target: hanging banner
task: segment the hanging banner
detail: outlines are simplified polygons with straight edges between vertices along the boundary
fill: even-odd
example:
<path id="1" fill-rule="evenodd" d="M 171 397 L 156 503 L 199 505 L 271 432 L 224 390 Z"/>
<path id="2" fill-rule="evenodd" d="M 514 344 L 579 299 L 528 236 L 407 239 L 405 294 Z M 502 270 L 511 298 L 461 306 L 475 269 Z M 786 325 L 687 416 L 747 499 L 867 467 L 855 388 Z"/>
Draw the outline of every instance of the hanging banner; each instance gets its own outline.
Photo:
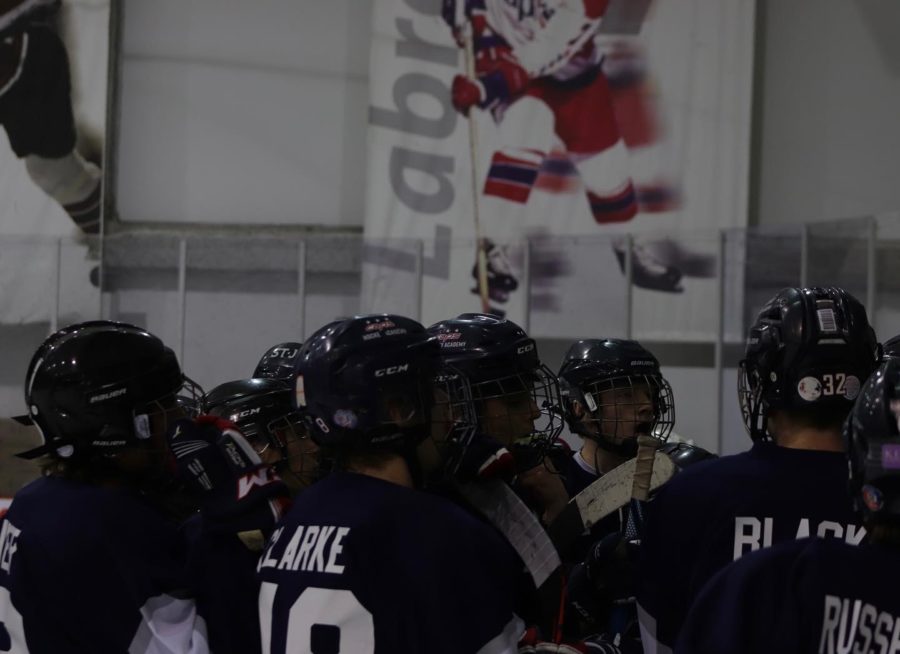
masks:
<path id="1" fill-rule="evenodd" d="M 86 304 L 96 306 L 91 272 L 98 266 L 96 247 L 87 243 L 101 231 L 101 168 L 106 118 L 109 17 L 109 0 L 10 0 L 0 3 L 0 120 L 5 138 L 0 139 L 0 276 L 3 281 L 3 297 L 0 301 L 0 325 L 48 321 L 52 308 L 49 299 L 60 279 L 65 278 L 69 303 L 83 292 Z M 77 260 L 58 254 L 73 246 L 82 250 Z"/>
<path id="2" fill-rule="evenodd" d="M 699 340 L 714 335 L 716 304 L 691 300 L 716 291 L 718 229 L 746 226 L 754 0 L 483 0 L 375 0 L 370 82 L 369 152 L 365 231 L 364 309 L 379 310 L 396 302 L 393 274 L 406 289 L 409 275 L 422 270 L 420 317 L 427 324 L 464 311 L 488 310 L 520 322 L 538 336 L 622 335 L 626 330 L 627 287 L 625 271 L 631 267 L 636 334 L 646 321 L 649 333 Z M 410 257 L 410 239 L 421 242 L 419 257 Z M 391 239 L 403 239 L 403 247 L 392 247 Z"/>

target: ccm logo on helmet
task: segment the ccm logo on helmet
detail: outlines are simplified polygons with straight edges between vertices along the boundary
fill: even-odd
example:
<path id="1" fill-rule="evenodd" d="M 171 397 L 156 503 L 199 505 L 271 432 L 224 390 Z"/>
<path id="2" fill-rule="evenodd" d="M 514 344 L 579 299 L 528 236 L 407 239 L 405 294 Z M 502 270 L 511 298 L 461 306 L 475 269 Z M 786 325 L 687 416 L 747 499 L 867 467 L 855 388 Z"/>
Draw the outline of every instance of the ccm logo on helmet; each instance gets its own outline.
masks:
<path id="1" fill-rule="evenodd" d="M 404 364 L 397 366 L 392 366 L 387 368 L 376 370 L 374 374 L 375 377 L 383 377 L 388 376 L 399 373 L 409 371 L 409 364 Z"/>
<path id="2" fill-rule="evenodd" d="M 251 409 L 243 410 L 228 417 L 231 422 L 236 422 L 242 419 L 261 412 L 261 407 L 257 407 Z"/>
<path id="3" fill-rule="evenodd" d="M 523 354 L 535 350 L 535 343 L 530 343 L 525 345 L 524 345 L 517 348 L 517 354 Z"/>

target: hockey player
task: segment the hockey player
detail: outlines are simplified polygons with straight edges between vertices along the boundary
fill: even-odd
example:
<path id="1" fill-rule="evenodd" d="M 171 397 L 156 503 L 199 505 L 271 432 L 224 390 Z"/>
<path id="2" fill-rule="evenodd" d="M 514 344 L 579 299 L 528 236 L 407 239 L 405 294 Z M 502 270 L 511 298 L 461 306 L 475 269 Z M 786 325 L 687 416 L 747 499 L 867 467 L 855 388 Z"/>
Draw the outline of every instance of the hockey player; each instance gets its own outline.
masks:
<path id="1" fill-rule="evenodd" d="M 191 544 L 189 564 L 192 586 L 195 590 L 199 612 L 206 618 L 211 649 L 218 654 L 250 654 L 261 651 L 257 605 L 259 583 L 256 577 L 256 565 L 265 539 L 271 532 L 264 519 L 255 524 L 241 524 L 239 529 L 215 516 L 199 515 L 187 524 L 185 529 Z M 220 384 L 205 396 L 204 412 L 236 426 L 265 464 L 272 466 L 286 486 L 291 496 L 295 496 L 314 481 L 317 472 L 316 445 L 310 438 L 301 417 L 293 407 L 293 388 L 287 381 L 269 378 L 253 378 Z M 222 463 L 207 459 L 202 462 L 205 469 Z"/>
<path id="2" fill-rule="evenodd" d="M 383 314 L 339 320 L 320 329 L 304 343 L 296 368 L 295 401 L 306 416 L 310 433 L 338 469 L 300 495 L 272 538 L 259 563 L 260 583 L 259 609 L 264 652 L 322 651 L 456 654 L 460 652 L 512 654 L 524 626 L 512 611 L 518 571 L 505 543 L 492 529 L 450 502 L 418 490 L 421 480 L 444 462 L 438 457 L 447 427 L 457 421 L 442 410 L 437 421 L 433 414 L 435 377 L 440 364 L 438 343 L 415 320 Z"/>
<path id="3" fill-rule="evenodd" d="M 675 413 L 671 387 L 661 373 L 657 359 L 636 341 L 620 339 L 590 339 L 577 341 L 569 348 L 559 372 L 564 411 L 570 430 L 583 438 L 583 446 L 572 458 L 572 465 L 565 471 L 568 492 L 573 496 L 600 476 L 636 455 L 637 449 L 637 435 L 641 433 L 655 437 L 661 445 L 665 443 L 674 425 Z"/>
<path id="4" fill-rule="evenodd" d="M 38 427 L 45 443 L 21 455 L 30 458 L 45 456 L 42 477 L 18 491 L 0 529 L 0 644 L 0 650 L 37 654 L 88 652 L 170 652 L 203 654 L 208 651 L 205 621 L 198 616 L 185 576 L 185 554 L 177 521 L 168 516 L 165 497 L 172 482 L 165 433 L 182 414 L 175 394 L 196 387 L 184 376 L 172 350 L 144 330 L 127 324 L 98 321 L 74 325 L 49 336 L 33 355 L 25 381 L 25 398 L 30 420 Z"/>
<path id="5" fill-rule="evenodd" d="M 76 133 L 71 101 L 69 62 L 64 44 L 55 31 L 40 21 L 60 5 L 60 0 L 8 0 L 0 4 L 0 122 L 5 130 L 15 155 L 24 161 L 28 174 L 37 186 L 59 203 L 80 230 L 87 234 L 97 234 L 100 230 L 101 193 L 101 174 L 97 166 L 86 161 L 76 149 Z"/>
<path id="6" fill-rule="evenodd" d="M 674 646 L 688 608 L 703 585 L 718 570 L 746 553 L 783 541 L 809 536 L 831 536 L 855 545 L 866 533 L 853 514 L 846 492 L 846 462 L 840 428 L 863 382 L 876 367 L 878 347 L 863 306 L 844 289 L 830 288 L 785 288 L 764 306 L 750 329 L 744 359 L 740 364 L 738 387 L 745 424 L 754 443 L 751 451 L 692 466 L 664 486 L 647 506 L 641 551 L 639 609 L 645 652 L 667 652 Z"/>
<path id="7" fill-rule="evenodd" d="M 582 448 L 567 459 L 561 468 L 569 495 L 574 496 L 601 476 L 636 455 L 638 434 L 654 436 L 662 447 L 674 426 L 674 403 L 671 387 L 662 375 L 656 358 L 636 341 L 619 339 L 586 339 L 573 343 L 565 355 L 559 374 L 562 401 L 561 406 L 570 430 L 583 438 Z M 570 570 L 568 593 L 572 607 L 570 629 L 604 632 L 610 641 L 618 641 L 623 647 L 640 648 L 633 600 L 635 551 L 640 537 L 642 504 L 633 500 L 630 505 L 602 520 L 564 556 L 574 567 Z"/>
<path id="8" fill-rule="evenodd" d="M 843 430 L 849 453 L 851 495 L 868 535 L 858 547 L 836 539 L 806 539 L 783 543 L 746 556 L 718 573 L 700 594 L 687 619 L 677 648 L 679 652 L 717 654 L 721 652 L 740 654 L 784 652 L 830 654 L 855 651 L 861 654 L 894 651 L 900 639 L 900 598 L 896 592 L 900 579 L 900 438 L 900 361 L 887 361 L 867 381 Z"/>
<path id="9" fill-rule="evenodd" d="M 628 156 L 617 121 L 613 93 L 603 67 L 604 51 L 594 42 L 609 0 L 543 0 L 510 2 L 506 0 L 444 0 L 442 14 L 460 44 L 464 45 L 464 34 L 472 33 L 475 58 L 475 78 L 457 74 L 450 89 L 454 107 L 466 116 L 474 106 L 492 112 L 498 127 L 502 147 L 493 154 L 483 190 L 484 197 L 522 204 L 527 203 L 541 171 L 560 142 L 569 166 L 574 166 L 581 178 L 589 209 L 599 225 L 631 220 L 639 210 L 638 195 L 628 171 Z M 634 282 L 654 289 L 678 291 L 681 273 L 655 260 L 647 251 L 636 249 Z M 488 246 L 488 280 L 492 299 L 502 301 L 518 284 L 507 269 L 501 247 Z M 673 208 L 651 189 L 644 210 L 661 211 Z M 624 255 L 620 244 L 614 251 L 621 262 Z"/>
<path id="10" fill-rule="evenodd" d="M 317 445 L 310 439 L 301 414 L 293 408 L 293 388 L 284 379 L 264 378 L 252 378 L 225 383 L 216 387 L 207 394 L 205 402 L 205 413 L 222 418 L 235 424 L 264 462 L 274 467 L 282 479 L 294 494 L 313 483 L 317 470 Z"/>
<path id="11" fill-rule="evenodd" d="M 478 438 L 463 467 L 463 474 L 473 478 L 505 477 L 514 482 L 514 486 L 546 522 L 550 522 L 569 499 L 559 476 L 544 459 L 544 451 L 554 444 L 562 427 L 561 420 L 555 409 L 558 405 L 559 391 L 556 377 L 539 359 L 536 343 L 517 325 L 511 321 L 486 314 L 467 313 L 431 326 L 428 331 L 440 341 L 444 364 L 462 372 L 470 382 L 478 426 Z"/>

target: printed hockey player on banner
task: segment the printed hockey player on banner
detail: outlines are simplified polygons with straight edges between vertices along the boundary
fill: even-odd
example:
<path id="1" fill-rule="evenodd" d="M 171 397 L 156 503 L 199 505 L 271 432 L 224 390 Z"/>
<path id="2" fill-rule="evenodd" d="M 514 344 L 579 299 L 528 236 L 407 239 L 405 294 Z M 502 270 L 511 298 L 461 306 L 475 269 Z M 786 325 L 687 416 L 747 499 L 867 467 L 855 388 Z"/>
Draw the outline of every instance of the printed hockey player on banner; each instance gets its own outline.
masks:
<path id="1" fill-rule="evenodd" d="M 687 14 L 670 0 L 632 2 L 600 0 L 445 0 L 426 3 L 407 0 L 378 0 L 373 15 L 373 33 L 364 287 L 368 308 L 385 307 L 420 269 L 423 276 L 416 306 L 425 322 L 456 311 L 489 310 L 517 321 L 544 312 L 577 316 L 586 307 L 567 306 L 567 295 L 578 279 L 590 279 L 590 306 L 623 302 L 627 274 L 634 286 L 653 291 L 682 292 L 696 283 L 684 279 L 714 275 L 714 249 L 695 250 L 663 236 L 624 238 L 623 233 L 720 227 L 746 218 L 706 202 L 716 175 L 731 175 L 732 158 L 743 159 L 742 147 L 708 161 L 703 150 L 698 169 L 680 164 L 687 149 L 716 149 L 726 131 L 705 120 L 698 128 L 692 119 L 691 76 L 716 79 L 723 71 L 705 70 L 709 60 L 683 52 L 683 44 L 705 28 L 697 20 L 727 10 L 703 0 L 703 7 Z M 614 334 L 623 327 L 615 317 L 590 316 Z M 732 70 L 727 84 L 745 85 L 744 75 Z M 465 52 L 472 47 L 473 70 L 466 71 Z"/>
<path id="2" fill-rule="evenodd" d="M 659 131 L 644 80 L 646 73 L 639 50 L 622 40 L 604 44 L 596 39 L 607 7 L 607 0 L 568 1 L 508 3 L 503 0 L 444 0 L 442 14 L 458 43 L 466 47 L 474 39 L 475 72 L 454 76 L 451 90 L 454 107 L 466 115 L 476 106 L 491 113 L 501 134 L 500 147 L 492 155 L 483 188 L 484 197 L 526 204 L 534 187 L 553 193 L 583 190 L 595 221 L 600 224 L 630 221 L 640 209 L 649 212 L 669 211 L 675 207 L 675 192 L 668 183 L 660 182 L 637 185 L 631 177 L 626 147 L 648 147 L 657 141 Z M 680 273 L 663 265 L 652 267 L 637 259 L 640 274 L 635 277 L 636 284 L 660 290 L 679 290 Z M 500 276 L 490 290 L 505 292 L 509 284 Z"/>

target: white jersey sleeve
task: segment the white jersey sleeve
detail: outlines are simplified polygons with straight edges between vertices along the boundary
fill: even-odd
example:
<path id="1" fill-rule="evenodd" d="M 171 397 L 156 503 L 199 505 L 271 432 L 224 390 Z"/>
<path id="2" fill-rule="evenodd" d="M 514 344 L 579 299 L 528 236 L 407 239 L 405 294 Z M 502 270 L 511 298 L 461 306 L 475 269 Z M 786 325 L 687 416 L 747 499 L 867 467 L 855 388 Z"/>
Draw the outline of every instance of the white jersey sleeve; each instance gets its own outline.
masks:
<path id="1" fill-rule="evenodd" d="M 532 78 L 559 74 L 596 34 L 603 18 L 589 19 L 585 14 L 582 0 L 516 0 L 512 3 L 505 0 L 486 0 L 486 14 L 489 27 L 509 44 L 517 61 Z M 576 71 L 572 71 L 564 77 L 573 77 Z M 583 70 L 583 62 L 578 68 Z"/>

